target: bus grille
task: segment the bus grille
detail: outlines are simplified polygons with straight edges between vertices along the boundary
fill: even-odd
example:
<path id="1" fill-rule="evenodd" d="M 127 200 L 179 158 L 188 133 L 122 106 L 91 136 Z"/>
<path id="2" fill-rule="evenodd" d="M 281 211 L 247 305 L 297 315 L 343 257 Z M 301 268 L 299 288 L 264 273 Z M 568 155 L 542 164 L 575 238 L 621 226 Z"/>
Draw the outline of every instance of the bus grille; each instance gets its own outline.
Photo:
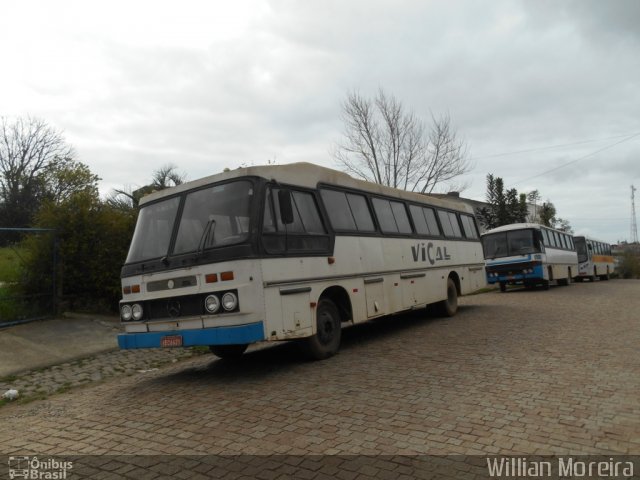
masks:
<path id="1" fill-rule="evenodd" d="M 182 296 L 146 301 L 145 304 L 146 319 L 151 320 L 169 318 L 174 318 L 194 316 L 199 316 L 205 314 L 203 299 L 203 295 L 190 295 L 188 296 Z"/>

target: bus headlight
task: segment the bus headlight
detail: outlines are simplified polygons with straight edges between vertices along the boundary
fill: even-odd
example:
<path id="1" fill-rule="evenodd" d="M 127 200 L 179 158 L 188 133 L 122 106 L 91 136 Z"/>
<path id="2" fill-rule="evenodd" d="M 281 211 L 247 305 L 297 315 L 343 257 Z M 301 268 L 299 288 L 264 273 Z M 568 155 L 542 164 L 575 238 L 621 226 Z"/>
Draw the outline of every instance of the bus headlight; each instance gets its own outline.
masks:
<path id="1" fill-rule="evenodd" d="M 131 320 L 132 316 L 132 310 L 131 306 L 127 305 L 123 305 L 121 309 L 121 318 L 123 321 L 127 321 Z"/>
<path id="2" fill-rule="evenodd" d="M 205 308 L 207 312 L 212 313 L 216 313 L 219 309 L 220 305 L 220 301 L 216 295 L 208 295 L 205 299 Z"/>
<path id="3" fill-rule="evenodd" d="M 138 321 L 142 319 L 143 315 L 143 309 L 141 305 L 139 304 L 134 304 L 131 308 L 133 320 Z"/>
<path id="4" fill-rule="evenodd" d="M 233 310 L 237 307 L 238 303 L 238 299 L 236 295 L 232 292 L 228 292 L 223 295 L 222 300 L 222 305 L 225 311 L 231 311 Z"/>

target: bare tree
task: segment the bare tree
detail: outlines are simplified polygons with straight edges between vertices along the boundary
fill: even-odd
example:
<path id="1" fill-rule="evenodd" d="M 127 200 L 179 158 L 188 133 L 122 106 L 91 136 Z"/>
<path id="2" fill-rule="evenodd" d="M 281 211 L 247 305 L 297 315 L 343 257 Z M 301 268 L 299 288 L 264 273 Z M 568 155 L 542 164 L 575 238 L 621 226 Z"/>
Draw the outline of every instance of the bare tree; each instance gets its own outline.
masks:
<path id="1" fill-rule="evenodd" d="M 436 186 L 460 176 L 470 170 L 470 164 L 466 154 L 466 143 L 459 139 L 448 114 L 438 117 L 432 116 L 432 126 L 427 131 L 422 121 L 411 111 L 407 111 L 399 100 L 380 89 L 375 99 L 368 99 L 355 92 L 350 92 L 342 106 L 342 117 L 344 124 L 344 140 L 335 147 L 333 154 L 337 161 L 347 172 L 365 180 L 397 188 L 424 193 L 431 193 Z"/>
<path id="2" fill-rule="evenodd" d="M 60 132 L 50 126 L 43 120 L 31 117 L 19 118 L 12 122 L 3 116 L 0 120 L 0 201 L 2 209 L 2 222 L 16 226 L 28 226 L 47 188 L 47 173 L 58 164 L 72 160 L 74 156 L 73 149 L 66 142 Z"/>

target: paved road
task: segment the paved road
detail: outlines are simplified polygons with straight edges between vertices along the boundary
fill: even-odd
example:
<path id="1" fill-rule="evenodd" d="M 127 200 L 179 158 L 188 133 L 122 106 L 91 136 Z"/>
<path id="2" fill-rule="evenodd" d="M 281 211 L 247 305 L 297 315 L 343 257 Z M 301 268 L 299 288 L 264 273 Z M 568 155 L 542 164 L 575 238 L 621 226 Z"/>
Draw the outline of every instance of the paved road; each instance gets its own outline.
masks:
<path id="1" fill-rule="evenodd" d="M 306 362 L 292 343 L 248 353 L 239 363 L 229 363 L 208 355 L 193 357 L 150 372 L 121 377 L 24 405 L 8 405 L 0 408 L 0 453 L 5 454 L 272 454 L 391 454 L 640 454 L 640 354 L 640 281 L 619 280 L 557 287 L 547 291 L 513 291 L 464 297 L 458 316 L 445 320 L 420 314 L 406 315 L 369 323 L 345 331 L 340 354 L 324 362 Z"/>

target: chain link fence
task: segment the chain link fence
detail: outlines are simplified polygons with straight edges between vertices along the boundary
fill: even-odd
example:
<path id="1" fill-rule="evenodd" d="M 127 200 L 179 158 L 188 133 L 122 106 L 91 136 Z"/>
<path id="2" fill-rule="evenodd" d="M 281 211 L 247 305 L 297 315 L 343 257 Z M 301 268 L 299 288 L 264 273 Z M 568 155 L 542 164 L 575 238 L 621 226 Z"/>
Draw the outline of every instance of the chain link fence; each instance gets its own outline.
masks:
<path id="1" fill-rule="evenodd" d="M 0 228 L 0 328 L 6 326 L 54 316 L 56 312 L 58 286 L 56 273 L 58 269 L 56 236 L 54 230 L 31 228 Z M 48 262 L 39 262 L 36 267 L 30 260 L 34 248 L 46 251 Z"/>

